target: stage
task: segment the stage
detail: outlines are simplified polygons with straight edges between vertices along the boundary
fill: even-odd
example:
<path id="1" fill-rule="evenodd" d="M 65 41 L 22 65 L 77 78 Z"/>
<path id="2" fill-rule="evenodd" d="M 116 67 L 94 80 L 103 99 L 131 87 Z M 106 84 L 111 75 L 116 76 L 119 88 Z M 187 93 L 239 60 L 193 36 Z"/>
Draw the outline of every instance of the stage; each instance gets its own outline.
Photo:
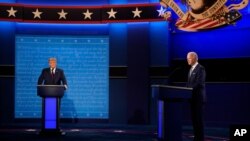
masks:
<path id="1" fill-rule="evenodd" d="M 0 130 L 0 140 L 3 141 L 53 141 L 57 140 L 64 141 L 121 141 L 157 141 L 157 135 L 156 128 L 152 126 L 138 125 L 121 125 L 99 124 L 89 124 L 85 125 L 79 124 L 71 125 L 67 124 L 63 124 L 62 132 L 65 132 L 65 135 L 53 135 L 49 136 L 39 135 L 40 128 L 32 128 L 32 126 L 26 126 L 26 128 L 21 125 L 17 125 L 9 127 L 2 127 Z M 228 129 L 224 128 L 217 128 L 209 127 L 205 129 L 206 135 L 206 141 L 229 141 L 229 133 Z M 193 141 L 193 135 L 191 126 L 184 126 L 182 135 L 183 141 Z"/>

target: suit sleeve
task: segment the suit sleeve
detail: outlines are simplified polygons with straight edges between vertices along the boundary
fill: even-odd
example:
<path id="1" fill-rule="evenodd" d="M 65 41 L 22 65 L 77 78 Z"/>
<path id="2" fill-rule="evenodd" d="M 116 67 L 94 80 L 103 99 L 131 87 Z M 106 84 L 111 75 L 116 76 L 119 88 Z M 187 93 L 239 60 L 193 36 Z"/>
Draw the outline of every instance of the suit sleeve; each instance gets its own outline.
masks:
<path id="1" fill-rule="evenodd" d="M 67 82 L 63 69 L 61 74 L 62 76 L 61 77 L 63 85 L 67 85 Z"/>
<path id="2" fill-rule="evenodd" d="M 44 71 L 43 69 L 38 79 L 37 85 L 38 83 L 38 85 L 42 85 L 44 80 Z"/>

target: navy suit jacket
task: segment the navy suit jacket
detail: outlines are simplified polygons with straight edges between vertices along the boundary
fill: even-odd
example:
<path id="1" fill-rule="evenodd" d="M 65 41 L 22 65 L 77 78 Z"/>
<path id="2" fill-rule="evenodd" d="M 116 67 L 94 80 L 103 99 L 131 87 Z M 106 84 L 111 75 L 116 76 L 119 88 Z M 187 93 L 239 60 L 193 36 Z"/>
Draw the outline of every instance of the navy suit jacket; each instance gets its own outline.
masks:
<path id="1" fill-rule="evenodd" d="M 41 84 L 48 85 L 59 85 L 64 84 L 62 85 L 67 85 L 67 81 L 63 70 L 59 68 L 56 68 L 54 76 L 52 77 L 51 73 L 50 68 L 47 68 L 43 69 L 41 74 L 38 79 L 38 85 L 43 85 Z"/>
<path id="2" fill-rule="evenodd" d="M 204 102 L 205 104 L 206 100 L 206 90 L 205 85 L 206 73 L 205 69 L 202 65 L 198 64 L 194 69 L 192 72 L 193 73 L 189 76 L 188 74 L 188 78 L 187 87 L 189 87 L 193 88 L 193 92 L 192 99 L 193 102 Z"/>

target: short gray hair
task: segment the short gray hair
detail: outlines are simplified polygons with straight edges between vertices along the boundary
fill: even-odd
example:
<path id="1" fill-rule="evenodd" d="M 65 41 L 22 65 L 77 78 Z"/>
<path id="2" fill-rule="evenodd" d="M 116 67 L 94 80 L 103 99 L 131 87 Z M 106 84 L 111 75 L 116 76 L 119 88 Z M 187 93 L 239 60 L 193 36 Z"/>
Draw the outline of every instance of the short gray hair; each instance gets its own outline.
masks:
<path id="1" fill-rule="evenodd" d="M 198 56 L 196 52 L 194 52 L 192 51 L 187 54 L 194 56 L 196 59 L 197 62 L 198 60 Z"/>

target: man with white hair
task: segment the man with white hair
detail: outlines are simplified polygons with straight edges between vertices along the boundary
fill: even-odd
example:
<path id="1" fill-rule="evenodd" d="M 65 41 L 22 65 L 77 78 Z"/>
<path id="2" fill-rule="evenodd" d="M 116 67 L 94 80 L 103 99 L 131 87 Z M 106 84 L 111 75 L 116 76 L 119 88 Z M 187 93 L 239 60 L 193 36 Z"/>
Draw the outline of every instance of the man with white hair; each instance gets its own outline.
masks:
<path id="1" fill-rule="evenodd" d="M 198 62 L 198 57 L 197 53 L 193 52 L 189 52 L 187 55 L 187 59 L 188 65 L 192 66 L 191 67 L 189 72 L 188 75 L 187 87 L 189 87 L 193 88 L 193 92 L 191 102 L 191 113 L 193 126 L 194 134 L 194 141 L 204 141 L 204 128 L 203 113 L 204 105 L 206 101 L 205 83 L 206 75 L 205 68 L 201 65 Z"/>

